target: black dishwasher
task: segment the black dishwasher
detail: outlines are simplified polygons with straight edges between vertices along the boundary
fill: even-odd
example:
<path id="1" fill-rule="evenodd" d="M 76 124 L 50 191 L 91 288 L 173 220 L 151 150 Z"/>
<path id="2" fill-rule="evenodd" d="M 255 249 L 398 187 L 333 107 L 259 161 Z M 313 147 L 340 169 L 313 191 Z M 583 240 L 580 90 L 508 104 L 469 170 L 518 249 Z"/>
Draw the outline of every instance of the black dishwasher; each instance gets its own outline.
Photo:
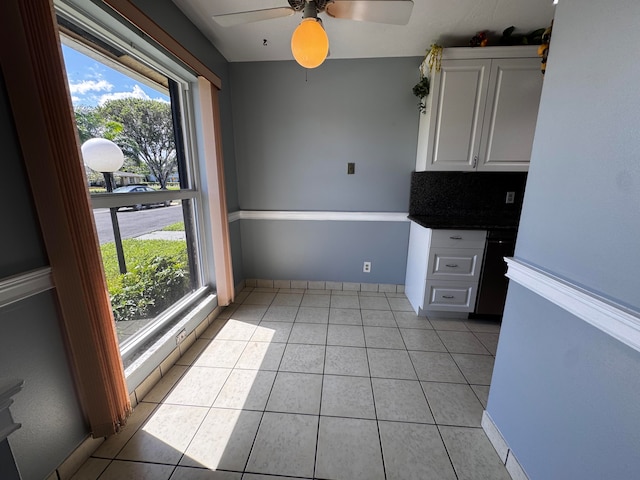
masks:
<path id="1" fill-rule="evenodd" d="M 508 283 L 508 279 L 505 275 L 507 270 L 507 266 L 504 257 L 510 257 L 514 254 L 517 231 L 513 229 L 505 229 L 503 230 L 488 230 L 486 243 L 474 314 L 481 315 L 502 315 L 506 298 Z"/>

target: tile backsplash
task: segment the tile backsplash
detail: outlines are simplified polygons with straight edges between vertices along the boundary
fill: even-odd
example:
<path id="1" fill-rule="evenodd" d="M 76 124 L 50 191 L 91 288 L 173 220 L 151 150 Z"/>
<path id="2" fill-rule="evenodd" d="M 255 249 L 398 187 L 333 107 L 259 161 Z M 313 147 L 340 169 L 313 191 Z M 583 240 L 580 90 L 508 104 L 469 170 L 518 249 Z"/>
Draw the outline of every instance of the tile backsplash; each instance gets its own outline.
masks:
<path id="1" fill-rule="evenodd" d="M 525 188 L 527 172 L 412 172 L 409 215 L 471 217 L 497 217 L 519 219 Z M 507 192 L 515 192 L 513 203 L 506 203 Z"/>

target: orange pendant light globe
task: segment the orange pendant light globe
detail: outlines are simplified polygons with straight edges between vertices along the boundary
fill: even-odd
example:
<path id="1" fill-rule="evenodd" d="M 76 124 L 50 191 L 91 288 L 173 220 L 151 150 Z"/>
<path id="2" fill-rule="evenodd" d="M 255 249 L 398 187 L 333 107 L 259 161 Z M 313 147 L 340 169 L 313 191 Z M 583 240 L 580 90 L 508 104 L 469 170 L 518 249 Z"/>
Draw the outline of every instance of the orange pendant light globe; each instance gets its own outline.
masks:
<path id="1" fill-rule="evenodd" d="M 291 40 L 291 47 L 292 53 L 295 59 L 302 67 L 310 69 L 315 68 L 322 64 L 328 55 L 329 45 L 328 37 L 319 20 L 315 18 L 304 18 L 293 33 Z"/>

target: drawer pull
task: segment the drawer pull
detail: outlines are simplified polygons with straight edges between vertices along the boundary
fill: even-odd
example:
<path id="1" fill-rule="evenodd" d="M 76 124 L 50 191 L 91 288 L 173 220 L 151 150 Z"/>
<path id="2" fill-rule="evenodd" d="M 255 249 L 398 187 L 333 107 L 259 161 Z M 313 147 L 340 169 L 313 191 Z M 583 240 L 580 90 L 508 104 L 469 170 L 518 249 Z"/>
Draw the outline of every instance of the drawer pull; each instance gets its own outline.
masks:
<path id="1" fill-rule="evenodd" d="M 456 264 L 446 264 L 446 267 L 452 268 L 456 268 L 459 266 Z"/>
<path id="2" fill-rule="evenodd" d="M 447 299 L 453 299 L 456 297 L 452 295 L 442 295 L 442 298 Z"/>
<path id="3" fill-rule="evenodd" d="M 449 238 L 453 240 L 462 240 L 462 237 L 460 236 L 450 236 Z"/>

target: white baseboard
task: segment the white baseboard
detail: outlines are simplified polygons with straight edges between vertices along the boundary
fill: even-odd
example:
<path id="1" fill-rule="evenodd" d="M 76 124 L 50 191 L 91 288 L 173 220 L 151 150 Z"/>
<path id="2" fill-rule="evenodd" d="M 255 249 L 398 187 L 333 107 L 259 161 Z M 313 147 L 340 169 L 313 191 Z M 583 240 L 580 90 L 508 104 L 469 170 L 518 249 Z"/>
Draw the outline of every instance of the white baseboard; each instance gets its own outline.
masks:
<path id="1" fill-rule="evenodd" d="M 293 289 L 326 290 L 333 290 L 363 292 L 398 294 L 404 293 L 404 285 L 345 282 L 323 281 L 285 280 L 257 279 L 246 279 L 241 286 L 253 288 Z M 240 291 L 236 286 L 236 293 Z"/>
<path id="2" fill-rule="evenodd" d="M 500 459 L 505 465 L 505 467 L 513 480 L 529 480 L 529 478 L 505 440 L 504 438 L 487 411 L 484 410 L 481 425 L 486 434 L 497 453 Z"/>

